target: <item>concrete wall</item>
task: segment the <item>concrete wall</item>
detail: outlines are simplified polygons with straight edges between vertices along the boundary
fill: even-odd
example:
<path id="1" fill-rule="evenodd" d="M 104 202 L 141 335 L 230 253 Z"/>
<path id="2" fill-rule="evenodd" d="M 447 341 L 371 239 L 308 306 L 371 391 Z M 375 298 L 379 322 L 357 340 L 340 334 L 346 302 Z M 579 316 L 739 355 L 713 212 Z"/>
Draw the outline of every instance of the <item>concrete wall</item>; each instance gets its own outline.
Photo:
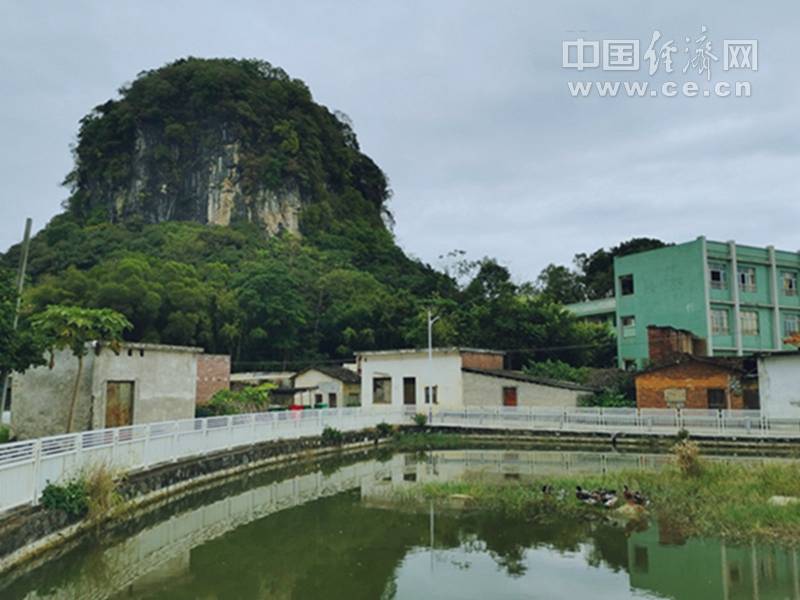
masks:
<path id="1" fill-rule="evenodd" d="M 738 379 L 730 371 L 712 365 L 695 362 L 688 362 L 681 364 L 640 374 L 636 378 L 637 408 L 676 408 L 667 403 L 667 390 L 683 390 L 685 394 L 685 404 L 682 408 L 695 409 L 708 409 L 707 393 L 709 389 L 726 389 L 727 407 L 733 409 L 741 409 L 745 407 L 740 385 L 733 385 Z"/>
<path id="2" fill-rule="evenodd" d="M 197 386 L 196 399 L 198 405 L 207 404 L 216 392 L 230 389 L 231 361 L 229 355 L 209 355 L 203 354 L 198 356 L 197 371 Z"/>
<path id="3" fill-rule="evenodd" d="M 800 418 L 800 354 L 796 355 L 759 357 L 758 364 L 761 410 L 766 416 L 776 418 Z"/>
<path id="4" fill-rule="evenodd" d="M 447 352 L 438 351 L 433 355 L 432 366 L 429 362 L 427 352 L 422 351 L 411 353 L 382 353 L 378 355 L 367 355 L 361 357 L 361 400 L 363 406 L 373 406 L 373 380 L 377 377 L 391 377 L 392 405 L 403 406 L 403 378 L 413 376 L 416 380 L 416 406 L 425 406 L 425 394 L 424 389 L 426 385 L 438 385 L 438 406 L 461 406 L 462 397 L 461 356 L 457 351 Z"/>
<path id="5" fill-rule="evenodd" d="M 95 362 L 92 384 L 94 404 L 93 428 L 105 428 L 106 396 L 106 382 L 111 381 L 134 381 L 133 424 L 193 418 L 195 414 L 197 383 L 197 360 L 200 353 L 168 346 L 143 346 L 124 350 L 118 355 L 106 349 Z"/>
<path id="6" fill-rule="evenodd" d="M 14 374 L 12 388 L 12 416 L 11 427 L 19 439 L 26 439 L 67 433 L 68 423 L 68 412 L 78 369 L 78 361 L 69 350 L 55 353 L 52 370 L 47 366 L 30 369 L 23 374 Z M 76 430 L 90 429 L 92 421 L 92 377 L 93 367 L 96 357 L 92 351 L 84 359 L 83 373 L 80 382 L 74 420 Z"/>
<path id="7" fill-rule="evenodd" d="M 463 372 L 463 402 L 465 406 L 503 406 L 503 387 L 516 387 L 518 406 L 557 407 L 572 407 L 577 406 L 579 397 L 588 393 L 499 377 L 467 372 Z"/>
<path id="8" fill-rule="evenodd" d="M 134 385 L 133 424 L 189 418 L 194 418 L 197 383 L 197 350 L 144 344 L 127 346 L 117 355 L 106 347 L 98 357 L 92 350 L 84 359 L 84 368 L 80 383 L 74 422 L 76 431 L 105 428 L 107 381 L 132 381 Z M 47 366 L 31 369 L 23 374 L 14 374 L 13 387 L 12 429 L 20 439 L 25 439 L 66 433 L 69 406 L 79 362 L 70 351 L 56 352 L 53 369 Z"/>

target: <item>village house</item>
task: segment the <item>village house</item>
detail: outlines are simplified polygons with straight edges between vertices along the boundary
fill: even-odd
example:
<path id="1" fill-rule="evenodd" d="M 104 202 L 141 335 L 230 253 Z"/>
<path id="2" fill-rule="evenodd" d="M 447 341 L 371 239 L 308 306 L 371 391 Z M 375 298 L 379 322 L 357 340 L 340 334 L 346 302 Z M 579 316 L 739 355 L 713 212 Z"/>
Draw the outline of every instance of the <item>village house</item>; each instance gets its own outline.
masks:
<path id="1" fill-rule="evenodd" d="M 577 406 L 580 398 L 595 391 L 591 388 L 571 383 L 533 378 L 518 372 L 504 369 L 504 353 L 499 351 L 467 348 L 434 348 L 429 358 L 428 350 L 389 350 L 356 353 L 361 377 L 361 401 L 364 406 L 379 406 L 384 405 L 414 407 L 433 405 L 449 408 L 462 408 L 466 406 Z"/>
<path id="2" fill-rule="evenodd" d="M 743 360 L 737 359 L 728 359 L 684 354 L 675 356 L 667 362 L 652 366 L 638 373 L 635 377 L 637 408 L 710 409 L 759 409 L 757 381 Z"/>
<path id="3" fill-rule="evenodd" d="M 294 376 L 292 387 L 296 390 L 294 404 L 305 406 L 325 406 L 330 408 L 360 406 L 361 379 L 357 372 L 349 368 L 338 366 L 314 366 L 301 371 Z"/>
<path id="4" fill-rule="evenodd" d="M 76 431 L 194 418 L 198 384 L 198 358 L 203 352 L 202 348 L 135 343 L 126 343 L 116 352 L 107 346 L 93 347 L 84 358 L 84 364 L 79 381 L 74 420 Z M 44 365 L 13 377 L 11 428 L 20 439 L 62 434 L 67 431 L 69 407 L 78 372 L 78 359 L 68 350 L 55 353 L 52 368 Z"/>
<path id="5" fill-rule="evenodd" d="M 800 351 L 786 351 L 761 354 L 758 357 L 759 392 L 762 414 L 770 418 L 800 418 Z"/>

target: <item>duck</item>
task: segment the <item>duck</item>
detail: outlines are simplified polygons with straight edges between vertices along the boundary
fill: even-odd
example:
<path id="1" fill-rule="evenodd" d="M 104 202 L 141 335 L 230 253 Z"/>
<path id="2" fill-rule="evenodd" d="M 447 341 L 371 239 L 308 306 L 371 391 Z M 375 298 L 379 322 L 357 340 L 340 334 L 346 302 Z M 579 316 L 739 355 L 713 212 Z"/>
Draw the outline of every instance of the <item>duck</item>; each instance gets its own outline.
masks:
<path id="1" fill-rule="evenodd" d="M 623 491 L 623 496 L 626 502 L 630 504 L 641 506 L 645 506 L 649 502 L 645 496 L 638 491 L 631 491 L 629 487 L 625 484 Z"/>
<path id="2" fill-rule="evenodd" d="M 578 500 L 587 504 L 593 505 L 597 503 L 597 500 L 594 494 L 584 489 L 580 486 L 576 486 L 576 491 L 575 495 Z"/>

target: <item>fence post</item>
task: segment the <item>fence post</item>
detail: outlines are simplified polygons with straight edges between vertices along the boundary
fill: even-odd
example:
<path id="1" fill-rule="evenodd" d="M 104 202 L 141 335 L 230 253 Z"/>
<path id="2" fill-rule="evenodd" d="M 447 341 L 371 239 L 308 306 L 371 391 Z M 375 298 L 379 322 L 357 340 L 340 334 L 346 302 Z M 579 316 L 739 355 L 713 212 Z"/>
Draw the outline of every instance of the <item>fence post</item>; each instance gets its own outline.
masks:
<path id="1" fill-rule="evenodd" d="M 171 438 L 171 462 L 177 462 L 177 451 L 178 439 L 177 441 L 178 433 L 178 423 L 173 421 L 173 432 Z"/>
<path id="2" fill-rule="evenodd" d="M 35 506 L 38 502 L 41 472 L 41 461 L 42 457 L 41 454 L 42 444 L 41 439 L 35 439 L 33 447 L 34 473 L 33 474 L 33 484 L 31 504 Z"/>

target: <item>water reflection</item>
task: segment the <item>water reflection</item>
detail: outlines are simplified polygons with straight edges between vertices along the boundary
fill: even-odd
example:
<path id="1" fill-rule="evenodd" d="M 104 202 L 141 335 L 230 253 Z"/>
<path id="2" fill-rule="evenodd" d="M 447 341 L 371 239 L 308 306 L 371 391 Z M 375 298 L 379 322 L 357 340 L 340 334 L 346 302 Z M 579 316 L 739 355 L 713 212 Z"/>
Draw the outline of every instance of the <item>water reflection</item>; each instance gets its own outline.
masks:
<path id="1" fill-rule="evenodd" d="M 717 540 L 675 540 L 667 529 L 626 530 L 609 524 L 565 521 L 533 524 L 492 514 L 443 511 L 432 505 L 422 510 L 396 505 L 391 489 L 418 482 L 478 477 L 524 483 L 530 478 L 556 472 L 589 472 L 635 467 L 657 468 L 664 460 L 663 456 L 549 452 L 449 451 L 423 456 L 400 455 L 296 473 L 251 477 L 170 505 L 131 525 L 121 538 L 103 545 L 88 543 L 66 555 L 0 586 L 2 598 L 207 598 L 563 598 L 585 595 L 595 598 L 800 598 L 796 552 L 772 547 L 729 547 Z"/>

